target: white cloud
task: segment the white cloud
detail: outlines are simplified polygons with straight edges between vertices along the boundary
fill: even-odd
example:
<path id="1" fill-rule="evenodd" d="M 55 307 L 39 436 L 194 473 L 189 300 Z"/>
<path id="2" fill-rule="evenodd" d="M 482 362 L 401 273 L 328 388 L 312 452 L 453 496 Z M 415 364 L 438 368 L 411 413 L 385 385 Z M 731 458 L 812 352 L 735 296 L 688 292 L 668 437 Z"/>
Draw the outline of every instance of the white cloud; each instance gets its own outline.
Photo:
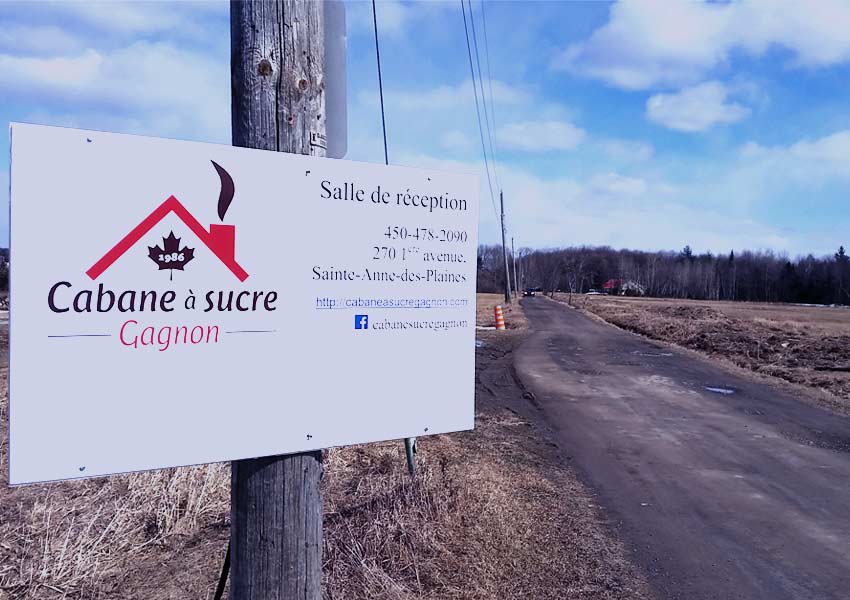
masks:
<path id="1" fill-rule="evenodd" d="M 569 46 L 553 59 L 552 68 L 572 71 L 626 89 L 645 89 L 660 85 L 677 86 L 692 84 L 704 78 L 707 72 L 728 60 L 731 53 L 738 50 L 757 57 L 776 45 L 791 52 L 793 66 L 819 67 L 850 61 L 850 38 L 845 34 L 850 20 L 850 4 L 844 0 L 820 0 L 810 3 L 793 0 L 753 0 L 737 3 L 670 2 L 666 0 L 635 0 L 615 4 L 611 7 L 609 21 L 583 42 Z"/>
<path id="2" fill-rule="evenodd" d="M 70 12 L 87 22 L 102 28 L 129 33 L 151 32 L 166 30 L 174 27 L 179 21 L 174 10 L 166 5 L 142 4 L 126 2 L 91 3 L 87 2 L 75 2 L 65 6 L 63 10 Z"/>
<path id="3" fill-rule="evenodd" d="M 210 16 L 227 16 L 229 9 L 228 3 L 219 1 L 172 2 L 172 3 L 111 0 L 107 2 L 96 1 L 58 2 L 49 4 L 50 10 L 65 17 L 71 17 L 99 30 L 112 34 L 129 35 L 167 32 L 184 37 L 188 29 L 192 35 L 198 33 L 199 18 Z"/>
<path id="4" fill-rule="evenodd" d="M 13 5 L 0 2 L 0 20 L 4 25 L 0 33 L 0 53 L 22 56 L 49 57 L 77 55 L 86 49 L 94 49 L 101 52 L 112 51 L 142 39 L 150 41 L 166 40 L 173 45 L 187 45 L 226 58 L 229 47 L 229 36 L 211 35 L 211 31 L 227 31 L 229 3 L 218 1 L 165 2 L 153 1 L 82 1 L 40 2 L 30 3 L 18 11 Z"/>
<path id="5" fill-rule="evenodd" d="M 376 3 L 376 8 L 379 36 L 387 36 L 395 38 L 399 38 L 408 33 L 413 23 L 418 20 L 425 23 L 432 21 L 440 15 L 434 14 L 447 10 L 461 11 L 454 3 L 446 2 L 402 2 L 398 0 L 381 0 Z M 365 1 L 348 1 L 346 5 L 346 16 L 349 32 L 370 36 L 374 35 L 374 27 L 371 2 Z"/>
<path id="6" fill-rule="evenodd" d="M 440 141 L 442 146 L 450 150 L 463 151 L 469 151 L 473 146 L 473 142 L 468 134 L 457 130 L 451 130 L 445 132 L 441 137 Z"/>
<path id="7" fill-rule="evenodd" d="M 828 163 L 838 166 L 843 170 L 850 172 L 850 130 L 843 130 L 812 141 L 804 140 L 793 144 L 789 150 L 792 155 L 804 159 Z"/>
<path id="8" fill-rule="evenodd" d="M 694 169 L 694 177 L 688 185 L 699 202 L 714 207 L 714 212 L 725 215 L 730 224 L 758 215 L 758 219 L 782 224 L 787 245 L 775 244 L 773 248 L 792 253 L 823 253 L 840 243 L 846 243 L 846 234 L 850 220 L 847 216 L 843 199 L 850 179 L 850 130 L 842 130 L 817 138 L 804 139 L 782 145 L 765 146 L 751 141 L 740 147 L 738 153 L 729 155 L 725 165 L 699 174 L 700 169 Z M 753 242 L 749 247 L 759 247 Z"/>
<path id="9" fill-rule="evenodd" d="M 471 80 L 421 89 L 399 88 L 384 90 L 390 152 L 390 160 L 394 161 L 397 147 L 439 148 L 461 156 L 480 153 L 480 136 Z M 479 100 L 480 120 L 485 129 L 485 142 L 489 150 L 490 142 L 486 128 L 486 120 L 493 121 L 495 104 L 496 128 L 491 131 L 496 156 L 507 150 L 531 151 L 570 150 L 584 137 L 585 133 L 572 123 L 568 107 L 542 99 L 533 86 L 509 85 L 496 79 L 493 84 L 494 104 L 489 103 L 489 93 L 486 113 Z M 355 120 L 349 119 L 351 136 L 363 139 L 381 128 L 380 111 L 377 90 L 365 88 L 356 93 L 356 110 L 362 117 Z M 362 149 L 352 142 L 352 157 L 367 158 Z M 539 121 L 528 122 L 528 115 L 534 113 Z"/>
<path id="10" fill-rule="evenodd" d="M 642 195 L 647 192 L 648 186 L 646 181 L 640 178 L 624 176 L 613 172 L 594 176 L 589 182 L 587 186 L 587 191 L 598 200 L 600 197 L 610 199 L 629 198 Z"/>
<path id="11" fill-rule="evenodd" d="M 398 36 L 404 32 L 408 23 L 412 17 L 412 8 L 396 0 L 385 0 L 376 4 L 379 30 L 380 35 Z M 373 19 L 371 2 L 346 2 L 346 18 L 348 29 L 357 33 L 368 34 L 373 34 Z"/>
<path id="12" fill-rule="evenodd" d="M 45 56 L 71 52 L 80 52 L 83 48 L 83 41 L 63 29 L 55 26 L 41 26 L 7 23 L 0 30 L 0 51 L 7 51 L 17 54 L 23 54 L 41 56 Z"/>
<path id="13" fill-rule="evenodd" d="M 763 146 L 754 142 L 748 142 L 741 147 L 740 155 L 745 165 L 761 167 L 784 176 L 807 182 L 813 186 L 818 185 L 824 179 L 839 177 L 850 177 L 850 130 L 842 130 L 819 138 L 801 140 L 789 145 L 781 146 Z"/>
<path id="14" fill-rule="evenodd" d="M 669 128 L 687 132 L 697 132 L 704 131 L 718 124 L 727 124 L 739 121 L 749 116 L 751 110 L 742 105 L 727 101 L 728 91 L 722 83 L 715 81 L 711 81 L 687 88 L 673 94 L 659 94 L 651 96 L 646 102 L 646 115 L 652 121 Z"/>
<path id="15" fill-rule="evenodd" d="M 400 109 L 411 111 L 419 111 L 423 110 L 436 111 L 455 110 L 460 106 L 467 106 L 475 109 L 472 80 L 468 79 L 458 84 L 452 85 L 442 85 L 422 90 L 400 89 L 385 90 L 384 94 L 386 103 Z M 532 99 L 529 93 L 516 86 L 512 86 L 495 79 L 492 83 L 494 102 L 498 105 L 528 105 Z M 378 106 L 378 95 L 371 90 L 359 92 L 358 101 L 366 106 Z M 489 88 L 487 98 L 489 107 Z M 482 106 L 482 120 L 484 115 Z"/>
<path id="16" fill-rule="evenodd" d="M 229 67 L 205 55 L 178 48 L 169 44 L 139 42 L 106 54 L 91 49 L 70 56 L 52 57 L 22 57 L 0 53 L 0 90 L 8 96 L 17 95 L 39 98 L 41 102 L 62 103 L 67 107 L 81 105 L 91 111 L 91 107 L 108 105 L 110 116 L 126 114 L 142 122 L 149 116 L 160 124 L 169 122 L 173 124 L 165 131 L 152 128 L 136 133 L 155 133 L 159 135 L 180 135 L 213 141 L 226 141 L 229 136 Z"/>
<path id="17" fill-rule="evenodd" d="M 632 162 L 645 162 L 651 159 L 654 154 L 654 149 L 652 145 L 648 143 L 636 141 L 619 139 L 604 139 L 599 142 L 601 149 L 612 158 Z"/>
<path id="18" fill-rule="evenodd" d="M 564 121 L 525 121 L 510 123 L 499 128 L 496 137 L 499 146 L 508 149 L 535 152 L 564 151 L 576 148 L 586 137 L 585 132 L 571 123 Z"/>
<path id="19" fill-rule="evenodd" d="M 697 250 L 727 251 L 731 248 L 797 248 L 798 240 L 793 240 L 772 226 L 746 216 L 730 221 L 729 212 L 719 211 L 714 206 L 683 202 L 689 192 L 662 180 L 625 176 L 619 173 L 608 173 L 594 176 L 585 181 L 566 178 L 545 179 L 525 171 L 509 168 L 502 171 L 508 216 L 512 231 L 523 244 L 533 247 L 554 247 L 574 245 L 608 245 L 618 248 L 661 249 L 676 249 L 688 244 Z M 484 232 L 483 238 L 491 243 L 497 240 L 498 228 L 492 233 Z M 482 216 L 487 207 L 482 205 Z"/>

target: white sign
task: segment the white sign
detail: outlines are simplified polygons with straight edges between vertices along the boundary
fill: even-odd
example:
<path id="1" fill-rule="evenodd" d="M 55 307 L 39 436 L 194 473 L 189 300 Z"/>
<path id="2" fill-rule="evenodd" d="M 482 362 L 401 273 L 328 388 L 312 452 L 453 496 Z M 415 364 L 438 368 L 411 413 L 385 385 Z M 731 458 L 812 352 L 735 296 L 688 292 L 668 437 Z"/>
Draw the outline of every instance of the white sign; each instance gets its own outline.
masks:
<path id="1" fill-rule="evenodd" d="M 476 176 L 351 162 L 215 145 L 17 124 L 11 130 L 10 483 L 17 484 L 255 457 L 473 428 L 476 246 L 479 189 Z"/>

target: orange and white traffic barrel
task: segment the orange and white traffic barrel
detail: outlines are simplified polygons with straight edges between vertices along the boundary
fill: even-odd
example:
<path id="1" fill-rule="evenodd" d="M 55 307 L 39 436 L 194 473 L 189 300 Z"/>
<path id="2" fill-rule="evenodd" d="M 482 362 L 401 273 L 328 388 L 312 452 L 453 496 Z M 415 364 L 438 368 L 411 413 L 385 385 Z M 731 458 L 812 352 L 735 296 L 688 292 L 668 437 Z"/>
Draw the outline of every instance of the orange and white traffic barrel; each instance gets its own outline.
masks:
<path id="1" fill-rule="evenodd" d="M 495 308 L 495 322 L 497 330 L 506 330 L 502 306 L 498 304 Z"/>

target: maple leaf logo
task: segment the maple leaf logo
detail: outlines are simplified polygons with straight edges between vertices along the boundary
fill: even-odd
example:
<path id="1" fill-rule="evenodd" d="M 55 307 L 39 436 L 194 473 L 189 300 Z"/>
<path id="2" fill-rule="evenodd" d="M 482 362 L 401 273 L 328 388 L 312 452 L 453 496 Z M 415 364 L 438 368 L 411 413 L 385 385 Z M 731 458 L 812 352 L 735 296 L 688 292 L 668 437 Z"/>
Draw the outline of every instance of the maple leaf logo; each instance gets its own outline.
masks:
<path id="1" fill-rule="evenodd" d="M 179 270 L 183 271 L 186 264 L 194 258 L 194 249 L 186 246 L 180 247 L 180 242 L 181 238 L 177 238 L 172 230 L 168 237 L 164 237 L 162 248 L 158 246 L 148 247 L 149 252 L 148 257 L 157 264 L 160 270 L 170 269 L 170 279 L 173 279 L 173 270 Z"/>

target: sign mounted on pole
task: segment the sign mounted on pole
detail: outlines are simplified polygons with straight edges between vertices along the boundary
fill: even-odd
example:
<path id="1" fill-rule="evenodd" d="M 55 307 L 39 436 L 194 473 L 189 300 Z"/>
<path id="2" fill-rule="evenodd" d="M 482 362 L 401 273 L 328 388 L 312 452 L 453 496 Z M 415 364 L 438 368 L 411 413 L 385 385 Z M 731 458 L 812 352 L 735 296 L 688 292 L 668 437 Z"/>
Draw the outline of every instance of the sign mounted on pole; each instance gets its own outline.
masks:
<path id="1" fill-rule="evenodd" d="M 376 165 L 216 145 L 30 125 L 14 124 L 11 129 L 10 483 L 16 484 L 247 458 L 468 429 L 473 427 L 475 290 L 479 182 L 473 175 Z"/>

